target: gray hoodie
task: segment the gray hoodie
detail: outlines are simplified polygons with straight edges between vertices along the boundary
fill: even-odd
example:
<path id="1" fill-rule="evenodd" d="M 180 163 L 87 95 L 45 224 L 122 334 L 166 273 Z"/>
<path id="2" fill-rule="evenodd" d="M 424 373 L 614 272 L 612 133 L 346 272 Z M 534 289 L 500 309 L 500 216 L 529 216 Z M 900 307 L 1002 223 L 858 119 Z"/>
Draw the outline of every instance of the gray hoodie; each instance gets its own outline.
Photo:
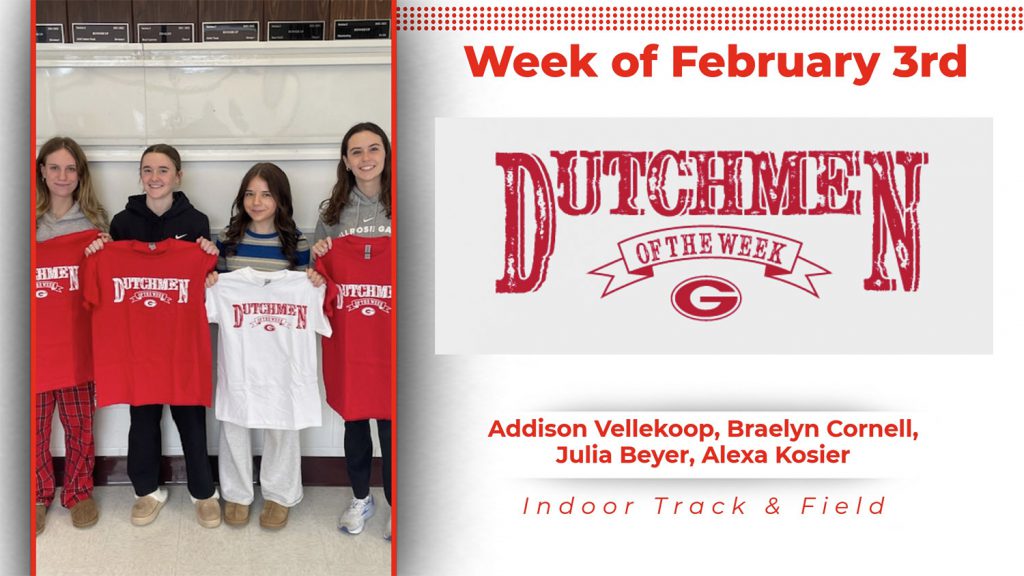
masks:
<path id="1" fill-rule="evenodd" d="M 81 210 L 77 200 L 65 215 L 58 220 L 50 211 L 46 212 L 37 222 L 36 242 L 42 242 L 59 236 L 97 228 L 87 218 Z"/>
<path id="2" fill-rule="evenodd" d="M 337 224 L 328 226 L 324 223 L 322 217 L 317 220 L 313 243 L 327 237 L 338 237 L 352 235 L 370 237 L 391 236 L 391 220 L 386 216 L 384 207 L 379 201 L 379 197 L 371 199 L 367 197 L 357 188 L 352 188 L 349 198 L 341 213 Z"/>

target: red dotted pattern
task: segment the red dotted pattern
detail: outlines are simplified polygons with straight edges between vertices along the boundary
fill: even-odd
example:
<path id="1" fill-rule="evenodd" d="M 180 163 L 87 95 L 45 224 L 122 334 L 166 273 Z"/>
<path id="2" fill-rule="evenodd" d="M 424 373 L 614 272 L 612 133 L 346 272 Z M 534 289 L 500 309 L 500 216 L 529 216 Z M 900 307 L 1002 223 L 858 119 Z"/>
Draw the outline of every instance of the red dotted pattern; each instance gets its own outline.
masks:
<path id="1" fill-rule="evenodd" d="M 721 6 L 689 7 L 667 6 L 612 7 L 461 6 L 397 6 L 396 29 L 400 31 L 1024 31 L 1024 7 L 1014 6 L 847 6 L 776 7 L 766 6 Z"/>

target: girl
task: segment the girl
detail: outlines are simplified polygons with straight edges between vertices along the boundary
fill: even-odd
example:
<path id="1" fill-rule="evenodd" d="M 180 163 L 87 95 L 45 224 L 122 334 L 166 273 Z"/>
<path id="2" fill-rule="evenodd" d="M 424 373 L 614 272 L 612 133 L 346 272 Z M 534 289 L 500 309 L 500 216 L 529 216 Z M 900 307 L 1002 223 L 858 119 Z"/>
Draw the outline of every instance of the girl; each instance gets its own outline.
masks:
<path id="1" fill-rule="evenodd" d="M 341 158 L 337 167 L 337 181 L 328 200 L 321 205 L 321 214 L 315 230 L 314 256 L 325 257 L 334 244 L 332 238 L 355 236 L 372 238 L 391 236 L 391 149 L 387 134 L 373 122 L 354 125 L 345 135 L 341 144 Z M 344 532 L 355 534 L 362 532 L 365 522 L 375 512 L 375 504 L 369 490 L 372 444 L 368 419 L 347 419 L 345 423 L 344 440 L 347 470 L 352 484 L 354 495 L 347 510 L 340 517 L 337 527 Z M 382 455 L 384 494 L 390 506 L 391 502 L 391 422 L 388 410 L 387 418 L 377 417 L 376 422 Z M 373 393 L 390 394 L 390 383 L 386 377 L 372 382 L 360 382 L 355 385 L 376 389 Z M 328 402 L 340 413 L 338 402 L 332 402 L 329 386 Z M 390 539 L 391 530 L 388 522 L 384 537 Z M 370 255 L 370 246 L 366 245 L 366 255 Z M 325 374 L 325 383 L 333 377 Z M 390 303 L 390 285 L 387 294 Z M 342 316 L 336 312 L 335 320 Z"/>
<path id="2" fill-rule="evenodd" d="M 247 267 L 263 272 L 287 270 L 303 271 L 307 269 L 310 255 L 309 244 L 294 223 L 292 199 L 288 178 L 279 167 L 271 163 L 257 163 L 245 174 L 234 202 L 229 226 L 219 235 L 217 246 L 221 251 L 218 272 L 232 272 Z M 278 529 L 286 525 L 290 508 L 302 500 L 300 433 L 298 429 L 264 429 L 265 443 L 260 475 L 264 503 L 259 523 L 263 528 Z M 254 498 L 250 428 L 221 419 L 219 444 L 219 474 L 221 491 L 225 501 L 224 521 L 232 525 L 245 525 L 249 518 L 249 507 Z M 229 402 L 234 397 L 229 395 L 223 377 L 218 375 L 218 413 L 222 402 Z M 240 406 L 228 411 L 245 410 Z"/>
<path id="3" fill-rule="evenodd" d="M 248 266 L 264 271 L 289 270 L 305 271 L 309 263 L 310 250 L 308 242 L 295 225 L 289 181 L 283 171 L 273 163 L 257 163 L 245 174 L 232 208 L 232 215 L 228 226 L 220 233 L 217 244 L 222 256 L 218 262 L 218 272 L 232 271 Z"/>
<path id="4" fill-rule="evenodd" d="M 331 238 L 353 234 L 365 237 L 391 236 L 391 151 L 387 136 L 380 127 L 371 122 L 354 125 L 346 134 L 341 145 L 341 159 L 337 166 L 337 180 L 328 199 L 321 204 L 321 213 L 315 229 L 315 247 L 319 245 L 320 251 L 314 250 L 314 256 L 324 255 L 331 245 Z"/>
<path id="5" fill-rule="evenodd" d="M 209 239 L 210 230 L 208 217 L 192 206 L 184 192 L 176 190 L 182 180 L 181 159 L 177 150 L 166 144 L 155 144 L 145 149 L 140 162 L 140 177 L 144 194 L 130 196 L 125 209 L 113 217 L 109 232 L 113 240 L 137 240 L 145 242 L 157 242 L 170 238 L 198 242 L 207 253 L 216 254 L 217 249 Z M 162 404 L 130 406 L 130 421 L 128 455 L 128 474 L 137 496 L 131 512 L 131 522 L 137 526 L 144 526 L 154 521 L 168 496 L 167 491 L 159 486 Z M 208 528 L 218 527 L 221 521 L 221 513 L 207 450 L 206 411 L 204 406 L 171 405 L 170 410 L 178 430 L 185 458 L 189 492 L 195 505 L 199 524 Z"/>
<path id="6" fill-rule="evenodd" d="M 56 405 L 65 434 L 66 463 L 61 505 L 71 510 L 72 523 L 77 529 L 94 525 L 98 519 L 98 510 L 92 497 L 94 458 L 93 421 L 95 408 L 93 383 L 89 381 L 67 381 L 62 373 L 60 382 L 47 382 L 46 390 L 36 394 L 36 511 L 37 535 L 44 530 L 46 511 L 54 499 L 55 487 L 52 456 L 50 450 L 53 411 Z M 100 231 L 104 236 L 108 226 L 108 215 L 93 192 L 86 156 L 78 144 L 68 137 L 53 137 L 42 146 L 36 160 L 36 241 L 41 242 L 90 230 Z M 71 346 L 81 347 L 89 343 L 76 341 L 73 335 L 45 334 L 47 343 L 56 340 L 70 341 Z M 84 245 L 74 250 L 80 259 Z M 89 243 L 95 236 L 86 234 L 84 242 Z M 37 366 L 37 375 L 43 367 Z"/>

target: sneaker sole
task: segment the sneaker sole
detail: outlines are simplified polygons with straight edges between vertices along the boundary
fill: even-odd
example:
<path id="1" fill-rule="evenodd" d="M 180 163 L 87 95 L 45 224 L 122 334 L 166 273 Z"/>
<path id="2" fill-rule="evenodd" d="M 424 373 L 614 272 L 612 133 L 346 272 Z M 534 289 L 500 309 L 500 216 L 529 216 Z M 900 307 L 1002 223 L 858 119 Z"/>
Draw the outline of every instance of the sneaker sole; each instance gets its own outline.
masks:
<path id="1" fill-rule="evenodd" d="M 346 526 L 338 525 L 339 531 L 353 535 L 361 534 L 365 528 L 365 521 L 371 518 L 376 513 L 376 509 L 371 499 L 371 502 L 362 516 L 364 523 L 362 527 L 355 531 L 351 530 Z"/>
<path id="2" fill-rule="evenodd" d="M 160 502 L 155 510 L 149 515 L 145 517 L 137 518 L 132 515 L 131 522 L 134 526 L 138 526 L 140 527 L 148 525 L 155 521 L 158 516 L 160 511 L 166 502 Z"/>

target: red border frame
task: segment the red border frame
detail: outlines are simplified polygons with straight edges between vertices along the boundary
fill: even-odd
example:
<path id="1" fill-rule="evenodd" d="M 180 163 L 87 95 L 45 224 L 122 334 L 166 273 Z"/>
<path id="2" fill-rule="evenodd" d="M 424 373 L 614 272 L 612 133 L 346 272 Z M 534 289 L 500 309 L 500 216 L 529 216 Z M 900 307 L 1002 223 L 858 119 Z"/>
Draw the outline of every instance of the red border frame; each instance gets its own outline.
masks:
<path id="1" fill-rule="evenodd" d="M 31 5 L 30 40 L 30 116 L 29 163 L 31 167 L 30 184 L 30 258 L 29 281 L 30 325 L 30 392 L 29 396 L 30 412 L 30 468 L 28 472 L 30 476 L 30 525 L 31 533 L 30 556 L 30 574 L 36 575 L 36 520 L 35 516 L 36 494 L 36 478 L 35 471 L 37 464 L 35 445 L 35 423 L 37 418 L 35 396 L 35 368 L 36 347 L 33 335 L 36 322 L 36 303 L 32 297 L 36 264 L 36 247 L 35 243 L 36 231 L 35 208 L 36 184 L 35 148 L 36 132 L 36 49 L 35 36 L 36 14 L 36 2 L 32 0 Z"/>
<path id="2" fill-rule="evenodd" d="M 397 512 L 394 504 L 397 500 L 397 440 L 398 436 L 397 399 L 397 361 L 398 357 L 397 336 L 398 299 L 397 250 L 398 193 L 397 146 L 398 139 L 397 118 L 397 30 L 395 26 L 397 19 L 397 0 L 392 0 L 391 7 L 392 32 L 391 37 L 391 134 L 392 156 L 391 168 L 392 204 L 391 264 L 393 313 L 391 317 L 391 381 L 392 391 L 391 450 L 392 468 L 391 481 L 392 505 L 390 522 L 392 534 L 391 549 L 391 576 L 397 576 Z"/>
<path id="3" fill-rule="evenodd" d="M 391 341 L 392 433 L 391 437 L 392 459 L 391 489 L 394 500 L 397 490 L 397 319 L 398 308 L 397 287 L 397 158 L 397 49 L 396 34 L 393 28 L 391 39 L 391 125 L 392 161 L 391 166 L 392 202 L 391 270 L 393 283 L 393 311 L 391 322 Z M 36 41 L 35 37 L 36 13 L 36 1 L 31 1 L 30 38 L 30 134 L 29 138 L 30 190 L 30 254 L 29 295 L 32 295 L 33 277 L 36 265 L 35 237 L 36 233 L 35 208 L 36 184 L 35 167 L 36 117 Z M 35 517 L 36 485 L 35 469 L 37 465 L 35 446 L 36 403 L 34 390 L 35 342 L 30 336 L 30 392 L 29 397 L 30 419 L 30 527 L 31 532 L 30 555 L 30 574 L 36 575 L 36 521 Z M 397 575 L 396 512 L 392 507 L 391 575 Z M 30 297 L 30 332 L 34 330 L 36 319 L 35 299 Z M 392 0 L 391 7 L 392 26 L 397 18 L 397 3 Z"/>

